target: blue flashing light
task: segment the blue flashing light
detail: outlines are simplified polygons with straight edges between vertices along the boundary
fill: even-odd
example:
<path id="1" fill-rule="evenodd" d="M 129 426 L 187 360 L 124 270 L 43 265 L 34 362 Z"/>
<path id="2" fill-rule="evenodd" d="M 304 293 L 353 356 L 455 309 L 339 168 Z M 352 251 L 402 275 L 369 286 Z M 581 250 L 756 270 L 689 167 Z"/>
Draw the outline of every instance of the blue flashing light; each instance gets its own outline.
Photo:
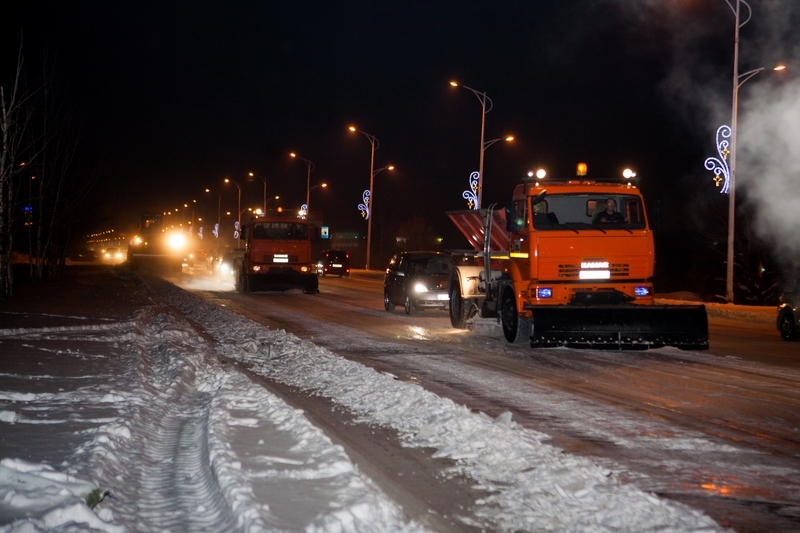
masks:
<path id="1" fill-rule="evenodd" d="M 552 298 L 553 294 L 552 293 L 552 289 L 550 288 L 537 288 L 537 298 Z"/>
<path id="2" fill-rule="evenodd" d="M 643 297 L 648 296 L 650 295 L 650 291 L 649 287 L 645 286 L 636 286 L 634 289 L 634 293 L 636 297 Z"/>

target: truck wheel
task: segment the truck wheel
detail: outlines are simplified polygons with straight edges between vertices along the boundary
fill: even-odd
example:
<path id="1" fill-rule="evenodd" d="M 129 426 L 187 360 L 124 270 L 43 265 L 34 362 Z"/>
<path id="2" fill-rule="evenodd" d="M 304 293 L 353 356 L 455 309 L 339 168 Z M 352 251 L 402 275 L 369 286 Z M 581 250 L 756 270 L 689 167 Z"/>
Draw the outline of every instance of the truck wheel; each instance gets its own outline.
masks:
<path id="1" fill-rule="evenodd" d="M 779 325 L 779 328 L 782 339 L 786 341 L 790 341 L 797 340 L 798 336 L 797 328 L 795 326 L 794 318 L 790 312 L 787 312 L 782 315 Z"/>
<path id="2" fill-rule="evenodd" d="M 410 296 L 406 295 L 404 302 L 404 306 L 405 312 L 407 315 L 411 315 L 415 313 L 416 311 L 412 303 Z"/>
<path id="3" fill-rule="evenodd" d="M 389 295 L 388 291 L 384 290 L 384 306 L 386 311 L 388 312 L 392 312 L 395 310 L 395 306 L 392 302 Z"/>
<path id="4" fill-rule="evenodd" d="M 501 317 L 503 333 L 507 341 L 514 344 L 523 344 L 530 341 L 531 323 L 531 319 L 526 317 L 519 317 L 516 307 L 516 302 L 514 297 L 512 291 L 508 290 L 503 293 L 503 298 L 501 302 Z"/>
<path id="5" fill-rule="evenodd" d="M 319 293 L 317 276 L 312 274 L 312 277 L 308 281 L 305 286 L 303 290 L 304 294 L 317 294 Z"/>
<path id="6" fill-rule="evenodd" d="M 459 284 L 453 284 L 451 281 L 450 296 L 450 302 L 449 309 L 450 319 L 452 327 L 459 329 L 466 329 L 466 323 L 469 317 L 471 305 L 471 301 L 462 298 Z"/>

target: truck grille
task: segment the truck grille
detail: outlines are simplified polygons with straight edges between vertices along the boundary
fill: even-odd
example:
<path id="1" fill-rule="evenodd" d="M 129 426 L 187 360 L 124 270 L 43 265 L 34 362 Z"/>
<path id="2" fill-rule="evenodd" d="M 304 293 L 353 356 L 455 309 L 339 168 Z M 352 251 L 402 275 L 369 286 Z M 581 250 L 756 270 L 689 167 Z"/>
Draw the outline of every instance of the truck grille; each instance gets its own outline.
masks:
<path id="1" fill-rule="evenodd" d="M 579 279 L 581 268 L 580 264 L 558 264 L 558 277 L 568 279 Z M 629 277 L 630 273 L 629 263 L 618 263 L 616 264 L 610 264 L 609 269 L 611 278 L 620 278 Z"/>

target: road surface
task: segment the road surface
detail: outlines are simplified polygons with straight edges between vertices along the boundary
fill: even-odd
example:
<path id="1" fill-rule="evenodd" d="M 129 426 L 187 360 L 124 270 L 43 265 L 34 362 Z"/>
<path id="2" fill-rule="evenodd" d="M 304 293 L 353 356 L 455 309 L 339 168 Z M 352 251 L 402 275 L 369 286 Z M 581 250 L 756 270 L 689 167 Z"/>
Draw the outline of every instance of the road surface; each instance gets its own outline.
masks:
<path id="1" fill-rule="evenodd" d="M 570 453 L 591 457 L 638 487 L 701 509 L 720 523 L 737 531 L 800 531 L 800 344 L 782 342 L 768 313 L 763 317 L 738 316 L 735 312 L 711 315 L 709 352 L 686 352 L 671 348 L 640 352 L 608 352 L 592 350 L 542 349 L 508 345 L 497 327 L 487 323 L 473 331 L 452 330 L 446 312 L 428 311 L 407 317 L 401 309 L 390 314 L 383 310 L 381 277 L 357 272 L 350 278 L 321 278 L 319 295 L 303 295 L 298 291 L 237 294 L 230 285 L 213 284 L 205 271 L 190 271 L 173 281 L 204 298 L 270 327 L 284 329 L 340 355 L 420 385 L 469 408 L 495 416 L 510 410 L 516 422 L 551 436 L 551 443 Z M 359 438 L 345 437 L 337 423 L 329 423 L 326 431 L 339 432 L 353 454 L 362 455 L 369 470 L 379 473 L 381 461 L 369 446 L 359 450 Z M 313 413 L 315 400 L 286 389 L 281 392 Z"/>

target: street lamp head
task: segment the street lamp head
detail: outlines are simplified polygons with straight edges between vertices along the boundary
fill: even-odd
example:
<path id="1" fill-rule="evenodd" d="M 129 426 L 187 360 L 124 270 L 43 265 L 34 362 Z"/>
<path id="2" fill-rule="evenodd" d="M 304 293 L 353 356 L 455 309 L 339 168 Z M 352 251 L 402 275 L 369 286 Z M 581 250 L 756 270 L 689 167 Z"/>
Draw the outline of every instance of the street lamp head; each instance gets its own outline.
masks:
<path id="1" fill-rule="evenodd" d="M 772 70 L 777 71 L 782 71 L 786 69 L 787 68 L 786 66 L 782 64 L 778 64 L 772 68 Z"/>
<path id="2" fill-rule="evenodd" d="M 386 168 L 388 169 L 386 170 L 393 171 L 395 167 L 392 165 L 391 165 Z"/>
<path id="3" fill-rule="evenodd" d="M 288 155 L 290 155 L 290 157 L 295 158 L 297 157 L 296 153 L 292 152 Z"/>
<path id="4" fill-rule="evenodd" d="M 323 188 L 326 188 L 327 187 L 327 183 L 322 183 L 320 186 Z"/>
<path id="5" fill-rule="evenodd" d="M 455 81 L 450 81 L 449 84 L 454 87 L 458 87 L 459 84 Z"/>
<path id="6" fill-rule="evenodd" d="M 229 183 L 230 182 L 229 178 L 225 178 L 224 181 L 225 183 Z"/>
<path id="7" fill-rule="evenodd" d="M 509 135 L 504 140 L 507 142 L 513 141 L 515 138 L 513 136 Z"/>
<path id="8" fill-rule="evenodd" d="M 636 177 L 636 172 L 629 168 L 625 168 L 627 169 L 624 169 L 622 174 L 625 179 L 630 179 L 634 177 Z"/>
<path id="9" fill-rule="evenodd" d="M 355 127 L 351 125 L 351 126 L 348 127 L 349 131 L 354 132 L 356 132 L 357 131 Z"/>

